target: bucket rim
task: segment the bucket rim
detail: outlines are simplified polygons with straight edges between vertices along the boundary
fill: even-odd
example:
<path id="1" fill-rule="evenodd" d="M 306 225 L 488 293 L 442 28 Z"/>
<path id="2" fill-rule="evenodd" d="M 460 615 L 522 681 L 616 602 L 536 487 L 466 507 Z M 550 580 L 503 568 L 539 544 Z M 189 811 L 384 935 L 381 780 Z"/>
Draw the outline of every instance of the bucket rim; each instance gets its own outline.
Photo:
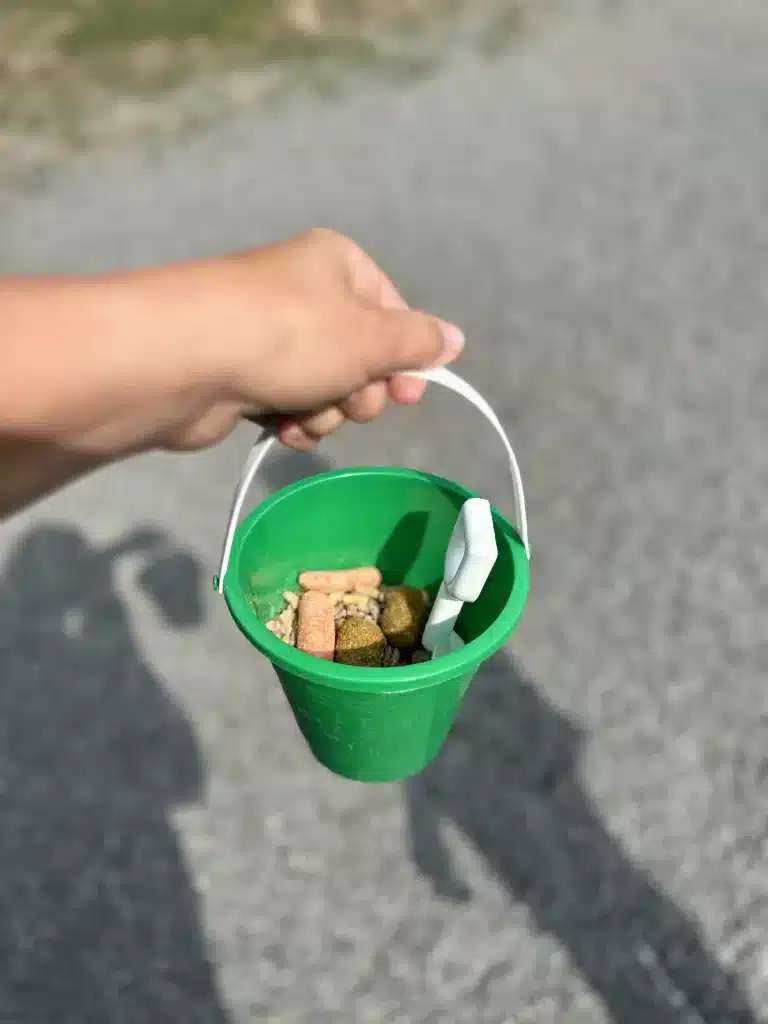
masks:
<path id="1" fill-rule="evenodd" d="M 493 623 L 477 637 L 458 650 L 434 660 L 415 665 L 374 668 L 352 666 L 322 660 L 298 650 L 272 634 L 253 609 L 237 580 L 237 568 L 250 532 L 263 517 L 277 510 L 280 503 L 303 491 L 325 484 L 330 480 L 352 477 L 380 477 L 416 479 L 443 487 L 463 501 L 479 496 L 458 483 L 429 472 L 402 467 L 374 466 L 357 466 L 321 472 L 283 487 L 255 507 L 240 523 L 234 537 L 228 570 L 223 581 L 223 593 L 231 615 L 241 632 L 278 670 L 331 689 L 386 694 L 401 693 L 428 688 L 477 671 L 480 665 L 500 649 L 515 630 L 522 616 L 529 591 L 529 562 L 522 540 L 514 526 L 495 506 L 491 505 L 493 521 L 509 544 L 514 570 L 514 583 L 507 602 Z"/>

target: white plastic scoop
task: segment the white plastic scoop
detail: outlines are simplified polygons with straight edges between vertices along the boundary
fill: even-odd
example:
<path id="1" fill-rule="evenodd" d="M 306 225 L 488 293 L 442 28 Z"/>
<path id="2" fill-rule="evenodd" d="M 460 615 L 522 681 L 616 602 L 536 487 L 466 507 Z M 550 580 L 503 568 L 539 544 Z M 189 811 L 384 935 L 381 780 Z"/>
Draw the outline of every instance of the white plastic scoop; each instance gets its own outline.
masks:
<path id="1" fill-rule="evenodd" d="M 490 504 L 486 499 L 473 498 L 466 501 L 462 507 L 448 543 L 444 566 L 444 577 L 423 633 L 422 646 L 435 658 L 459 648 L 463 643 L 453 630 L 464 603 L 477 601 L 497 560 L 498 553 Z"/>

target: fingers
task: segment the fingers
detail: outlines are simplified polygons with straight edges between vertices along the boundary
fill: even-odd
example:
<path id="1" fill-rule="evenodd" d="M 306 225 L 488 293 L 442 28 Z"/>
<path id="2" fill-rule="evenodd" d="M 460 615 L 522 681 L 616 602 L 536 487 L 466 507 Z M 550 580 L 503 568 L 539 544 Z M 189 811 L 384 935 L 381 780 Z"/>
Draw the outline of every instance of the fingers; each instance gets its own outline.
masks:
<path id="1" fill-rule="evenodd" d="M 391 280 L 363 250 L 356 246 L 350 256 L 351 277 L 353 288 L 358 295 L 366 301 L 385 310 L 408 311 L 408 306 Z M 413 377 L 394 375 L 388 381 L 386 386 L 389 398 L 397 404 L 404 405 L 416 404 L 422 397 L 427 386 L 425 382 Z M 463 346 L 463 338 L 458 339 L 454 336 L 449 341 L 455 348 L 458 342 L 457 356 Z M 456 329 L 451 325 L 441 325 L 452 335 Z M 358 419 L 352 413 L 347 414 L 353 419 Z M 450 361 L 453 357 L 449 356 L 445 361 Z"/>
<path id="2" fill-rule="evenodd" d="M 424 394 L 427 385 L 426 381 L 406 375 L 392 376 L 387 385 L 389 396 L 394 403 L 402 405 L 410 405 L 418 403 Z"/>
<path id="3" fill-rule="evenodd" d="M 301 418 L 300 425 L 303 431 L 313 440 L 319 440 L 336 430 L 344 423 L 345 419 L 344 413 L 338 407 L 332 407 L 320 412 Z"/>
<path id="4" fill-rule="evenodd" d="M 331 407 L 320 412 L 304 417 L 299 420 L 286 422 L 279 427 L 278 434 L 282 443 L 297 450 L 309 450 L 319 440 L 338 429 L 346 419 L 345 414 L 337 407 Z"/>
<path id="5" fill-rule="evenodd" d="M 427 383 L 413 377 L 398 375 L 398 371 L 439 365 L 456 358 L 463 346 L 463 337 L 458 329 L 423 314 L 399 311 L 378 312 L 378 320 L 367 337 L 360 338 L 355 355 L 368 361 L 366 376 L 373 382 L 353 392 L 338 405 L 283 423 L 279 429 L 280 440 L 289 447 L 305 451 L 311 449 L 316 442 L 338 429 L 347 418 L 362 424 L 374 420 L 384 411 L 388 398 L 400 405 L 416 404 L 423 395 Z"/>
<path id="6" fill-rule="evenodd" d="M 288 446 L 300 450 L 308 450 L 319 440 L 334 432 L 348 419 L 361 423 L 367 423 L 377 418 L 385 409 L 388 397 L 388 386 L 384 383 L 377 383 L 368 386 L 354 393 L 338 407 L 331 407 L 317 413 L 281 424 L 278 430 L 280 440 Z"/>
<path id="7" fill-rule="evenodd" d="M 367 423 L 377 418 L 385 409 L 388 397 L 388 389 L 386 383 L 374 383 L 352 394 L 347 400 L 342 403 L 341 408 L 346 417 L 359 423 Z"/>
<path id="8" fill-rule="evenodd" d="M 464 346 L 464 335 L 458 327 L 420 312 L 404 310 L 368 310 L 366 316 L 367 337 L 361 340 L 361 354 L 366 361 L 366 368 L 370 379 L 388 378 L 397 373 L 443 365 L 457 359 Z"/>
<path id="9" fill-rule="evenodd" d="M 464 336 L 457 326 L 419 312 L 411 311 L 392 281 L 364 250 L 352 243 L 348 255 L 351 283 L 356 294 L 372 307 L 371 326 L 377 320 L 378 331 L 382 336 L 377 347 L 377 358 L 393 371 L 426 368 L 453 361 L 464 348 Z M 402 391 L 405 397 L 414 391 Z"/>
<path id="10" fill-rule="evenodd" d="M 389 394 L 396 403 L 409 404 L 419 400 L 424 391 L 423 384 L 391 383 L 390 378 L 408 371 L 441 366 L 456 359 L 464 347 L 464 337 L 459 327 L 422 312 L 410 310 L 393 282 L 367 253 L 351 239 L 335 232 L 320 230 L 307 234 L 307 244 L 314 248 L 320 264 L 325 270 L 339 268 L 345 282 L 343 304 L 351 298 L 357 310 L 353 313 L 350 306 L 332 333 L 337 342 L 328 349 L 325 367 L 329 372 L 333 361 L 333 376 L 350 378 L 350 368 L 356 367 L 357 388 L 365 381 L 390 381 Z M 366 420 L 372 418 L 365 409 L 362 414 Z"/>

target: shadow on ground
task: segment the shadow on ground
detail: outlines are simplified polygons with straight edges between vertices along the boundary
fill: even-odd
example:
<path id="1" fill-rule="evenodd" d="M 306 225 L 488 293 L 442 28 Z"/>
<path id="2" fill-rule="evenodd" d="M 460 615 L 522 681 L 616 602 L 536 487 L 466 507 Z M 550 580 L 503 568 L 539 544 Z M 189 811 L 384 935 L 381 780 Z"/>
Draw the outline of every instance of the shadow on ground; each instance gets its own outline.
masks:
<path id="1" fill-rule="evenodd" d="M 540 931 L 555 938 L 605 1008 L 612 1024 L 759 1024 L 737 980 L 720 965 L 695 923 L 630 856 L 602 821 L 579 777 L 579 760 L 584 738 L 582 730 L 549 704 L 536 685 L 507 657 L 501 654 L 485 665 L 467 693 L 458 720 L 440 756 L 426 771 L 406 784 L 411 854 L 418 869 L 431 881 L 437 898 L 461 905 L 473 896 L 456 871 L 442 837 L 443 824 L 449 821 L 458 827 L 508 889 L 511 899 L 527 906 Z M 322 453 L 295 454 L 283 450 L 265 465 L 263 479 L 270 492 L 333 466 Z"/>
<path id="2" fill-rule="evenodd" d="M 259 477 L 264 483 L 268 492 L 267 496 L 299 480 L 337 468 L 327 456 L 320 451 L 300 452 L 281 447 L 267 459 L 259 472 Z"/>
<path id="3" fill-rule="evenodd" d="M 547 702 L 537 687 L 503 655 L 489 661 L 470 688 L 454 730 L 436 762 L 406 786 L 412 857 L 439 897 L 457 904 L 471 899 L 471 893 L 457 874 L 440 834 L 443 821 L 452 821 L 479 852 L 516 901 L 526 904 L 540 931 L 554 937 L 617 1024 L 758 1024 L 737 981 L 718 964 L 695 924 L 631 858 L 607 829 L 579 780 L 578 763 L 584 733 Z"/>
<path id="4" fill-rule="evenodd" d="M 136 648 L 126 608 L 115 586 L 115 570 L 127 556 L 141 559 L 139 585 L 152 601 L 166 628 L 187 628 L 202 622 L 201 568 L 190 554 L 174 549 L 162 534 L 141 530 L 108 547 L 93 547 L 75 527 L 57 525 L 33 529 L 14 549 L 0 582 L 0 1020 L 41 1024 L 225 1023 L 226 1019 L 202 936 L 197 902 L 169 816 L 171 809 L 200 797 L 204 771 L 190 724 Z"/>

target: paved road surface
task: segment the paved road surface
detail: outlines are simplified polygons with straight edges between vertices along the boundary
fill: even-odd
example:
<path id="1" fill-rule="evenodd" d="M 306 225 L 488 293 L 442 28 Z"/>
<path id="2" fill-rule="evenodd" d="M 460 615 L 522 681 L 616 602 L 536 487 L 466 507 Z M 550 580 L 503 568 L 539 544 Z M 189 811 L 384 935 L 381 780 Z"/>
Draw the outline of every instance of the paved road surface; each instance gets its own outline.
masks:
<path id="1" fill-rule="evenodd" d="M 19 1024 L 240 1024 L 248 1021 L 407 1024 L 702 1024 L 768 1021 L 767 725 L 768 415 L 768 12 L 761 0 L 664 0 L 560 20 L 495 62 L 459 53 L 438 76 L 414 86 L 358 86 L 342 101 L 297 100 L 159 153 L 85 160 L 38 195 L 11 203 L 0 233 L 2 269 L 96 268 L 226 249 L 324 222 L 351 232 L 394 272 L 409 297 L 462 322 L 471 341 L 462 369 L 493 402 L 510 428 L 528 485 L 534 562 L 531 604 L 515 641 L 471 689 L 456 732 L 435 766 L 407 786 L 367 787 L 335 780 L 310 760 L 271 673 L 248 648 L 209 589 L 228 501 L 251 431 L 200 457 L 142 459 L 89 479 L 3 529 L 0 589 L 0 1019 Z M 334 465 L 379 460 L 433 468 L 508 504 L 503 457 L 475 415 L 436 392 L 419 408 L 332 441 L 322 456 Z M 296 456 L 275 458 L 253 499 L 318 465 Z"/>

